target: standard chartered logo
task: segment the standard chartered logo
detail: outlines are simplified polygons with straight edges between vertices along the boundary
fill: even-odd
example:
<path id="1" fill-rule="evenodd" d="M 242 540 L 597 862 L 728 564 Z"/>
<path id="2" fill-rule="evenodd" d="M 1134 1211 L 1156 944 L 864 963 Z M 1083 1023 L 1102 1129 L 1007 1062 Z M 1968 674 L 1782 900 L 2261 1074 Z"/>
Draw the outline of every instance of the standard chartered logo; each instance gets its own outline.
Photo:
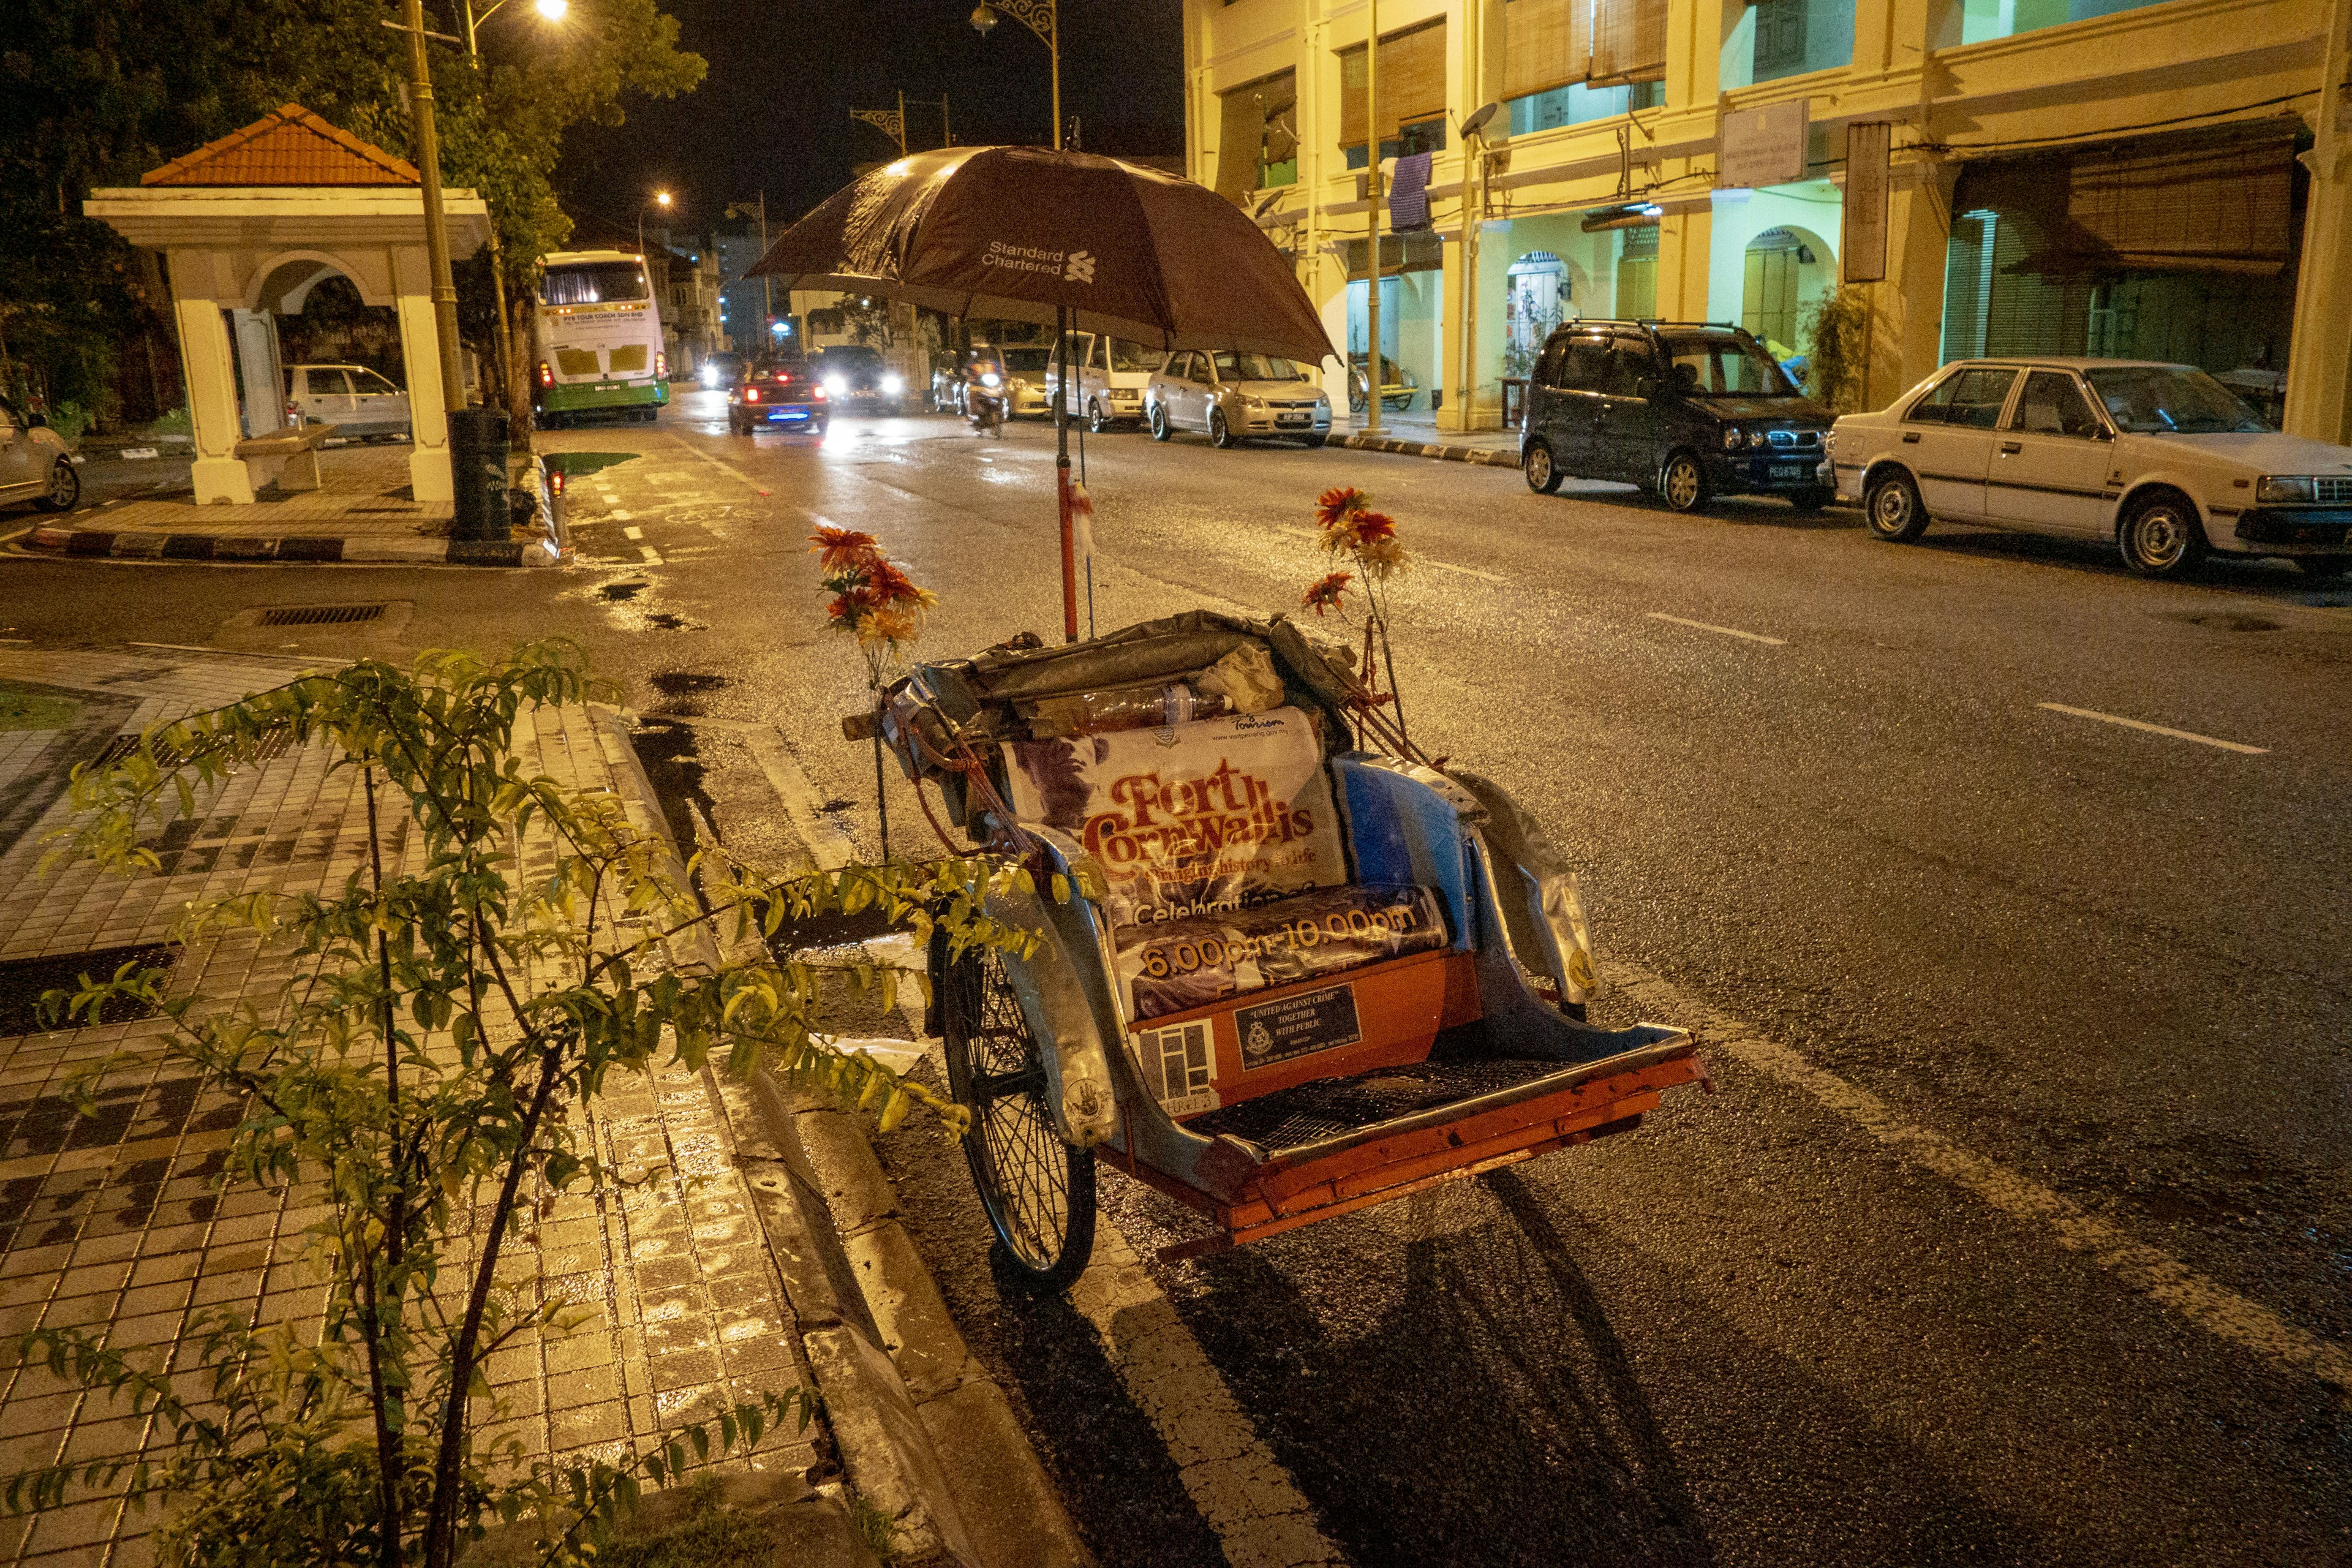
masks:
<path id="1" fill-rule="evenodd" d="M 1066 259 L 1063 276 L 1064 281 L 1075 281 L 1091 284 L 1094 280 L 1096 262 L 1088 251 L 1077 250 L 1069 253 Z"/>

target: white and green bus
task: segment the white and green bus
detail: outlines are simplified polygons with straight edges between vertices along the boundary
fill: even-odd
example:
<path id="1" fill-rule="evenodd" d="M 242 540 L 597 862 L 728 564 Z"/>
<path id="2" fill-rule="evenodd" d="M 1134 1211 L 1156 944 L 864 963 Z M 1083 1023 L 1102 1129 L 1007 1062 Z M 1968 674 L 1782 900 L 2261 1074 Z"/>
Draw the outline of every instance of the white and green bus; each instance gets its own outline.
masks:
<path id="1" fill-rule="evenodd" d="M 658 311 L 642 257 L 621 250 L 552 252 L 540 258 L 534 293 L 534 358 L 531 394 L 536 421 L 541 427 L 599 416 L 651 421 L 668 398 L 667 361 Z"/>

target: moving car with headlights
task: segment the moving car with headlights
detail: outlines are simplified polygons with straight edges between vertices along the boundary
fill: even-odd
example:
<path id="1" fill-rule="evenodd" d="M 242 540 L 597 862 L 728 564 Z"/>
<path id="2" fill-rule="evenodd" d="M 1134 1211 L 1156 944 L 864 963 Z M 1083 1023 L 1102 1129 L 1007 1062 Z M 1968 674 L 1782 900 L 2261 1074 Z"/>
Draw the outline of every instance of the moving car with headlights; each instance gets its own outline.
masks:
<path id="1" fill-rule="evenodd" d="M 745 365 L 743 356 L 730 352 L 720 352 L 703 356 L 695 373 L 699 384 L 708 389 L 733 387 L 741 380 Z"/>
<path id="2" fill-rule="evenodd" d="M 1146 392 L 1146 416 L 1155 440 L 1168 441 L 1178 429 L 1203 431 L 1214 446 L 1227 449 L 1252 437 L 1297 438 L 1309 447 L 1321 447 L 1328 438 L 1331 417 L 1330 403 L 1307 370 L 1295 362 L 1271 355 L 1231 351 L 1176 351 L 1150 378 Z"/>
<path id="3" fill-rule="evenodd" d="M 1103 434 L 1116 425 L 1138 427 L 1144 422 L 1144 395 L 1152 373 L 1166 358 L 1165 352 L 1099 333 L 1073 333 L 1071 357 L 1075 367 L 1071 400 L 1073 413 L 1085 418 L 1091 431 Z M 1046 373 L 1046 395 L 1049 405 L 1056 399 L 1061 368 L 1057 359 Z"/>
<path id="4" fill-rule="evenodd" d="M 834 405 L 853 412 L 898 414 L 905 389 L 903 377 L 887 364 L 879 352 L 867 345 L 844 344 L 823 349 L 810 365 Z"/>
<path id="5" fill-rule="evenodd" d="M 730 433 L 748 437 L 761 429 L 798 430 L 822 436 L 828 427 L 832 401 L 827 389 L 806 362 L 795 358 L 767 361 L 749 369 L 730 394 L 728 415 Z"/>
<path id="6" fill-rule="evenodd" d="M 1878 413 L 1842 416 L 1832 431 L 1833 468 L 1840 495 L 1862 500 L 1870 531 L 1887 542 L 1910 542 L 1935 519 L 2112 542 L 2134 573 L 2165 578 L 2190 572 L 2208 552 L 2288 557 L 2311 574 L 2336 577 L 2352 567 L 2352 448 L 2280 434 L 2207 373 L 2185 364 L 2055 357 L 1969 361 L 1948 365 Z"/>
<path id="7" fill-rule="evenodd" d="M 367 367 L 351 364 L 298 364 L 286 367 L 287 388 L 286 413 L 290 424 L 335 424 L 343 437 L 361 439 L 383 438 L 404 440 L 411 438 L 411 413 L 407 394 L 380 374 Z"/>
<path id="8" fill-rule="evenodd" d="M 29 501 L 43 511 L 68 511 L 80 499 L 80 480 L 66 442 L 48 426 L 43 415 L 25 413 L 7 399 L 0 396 L 0 505 Z"/>
<path id="9" fill-rule="evenodd" d="M 1580 321 L 1551 333 L 1530 376 L 1521 450 L 1523 473 L 1531 489 L 1552 494 L 1565 476 L 1629 482 L 1651 490 L 1676 512 L 1695 512 L 1717 494 L 1782 495 L 1801 511 L 1818 510 L 1833 497 L 1821 467 L 1832 411 L 1804 396 L 1756 339 L 1740 328 L 1713 324 Z"/>

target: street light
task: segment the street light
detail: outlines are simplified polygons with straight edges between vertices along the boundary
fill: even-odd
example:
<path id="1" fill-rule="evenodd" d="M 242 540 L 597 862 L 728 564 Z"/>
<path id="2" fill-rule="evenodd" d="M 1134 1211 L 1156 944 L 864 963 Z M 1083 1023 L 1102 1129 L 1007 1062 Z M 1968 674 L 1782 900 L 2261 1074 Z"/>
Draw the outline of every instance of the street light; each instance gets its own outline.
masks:
<path id="1" fill-rule="evenodd" d="M 984 37 L 998 25 L 1000 11 L 1007 13 L 1039 37 L 1047 45 L 1051 58 L 1053 145 L 1056 151 L 1062 148 L 1063 131 L 1060 109 L 1058 37 L 1057 16 L 1059 0 L 983 0 L 971 14 L 970 24 Z"/>
<path id="2" fill-rule="evenodd" d="M 640 258 L 642 264 L 645 255 L 645 244 L 643 226 L 643 218 L 646 205 L 657 205 L 667 215 L 673 204 L 673 196 L 667 189 L 656 191 L 647 202 L 641 204 L 637 217 L 637 236 Z"/>
<path id="3" fill-rule="evenodd" d="M 502 250 L 496 222 L 491 223 L 488 238 L 496 316 L 495 342 L 504 400 L 512 403 L 515 369 L 507 298 L 504 286 Z M 465 26 L 465 42 L 469 60 L 478 76 L 480 66 L 477 29 L 508 2 L 497 0 L 478 14 L 471 0 L 463 0 L 462 9 Z M 535 9 L 543 21 L 562 21 L 568 10 L 568 0 L 535 0 Z"/>

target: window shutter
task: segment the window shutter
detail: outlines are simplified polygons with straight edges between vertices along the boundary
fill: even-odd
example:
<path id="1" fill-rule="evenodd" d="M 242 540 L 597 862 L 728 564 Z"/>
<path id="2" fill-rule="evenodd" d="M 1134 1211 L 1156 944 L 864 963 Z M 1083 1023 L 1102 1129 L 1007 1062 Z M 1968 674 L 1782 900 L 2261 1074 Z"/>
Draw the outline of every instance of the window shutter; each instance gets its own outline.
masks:
<path id="1" fill-rule="evenodd" d="M 2237 135 L 2200 146 L 2076 154 L 2069 181 L 2067 217 L 2111 256 L 2113 268 L 2271 275 L 2289 261 L 2294 138 L 2293 131 L 2268 130 L 2253 136 Z"/>
<path id="2" fill-rule="evenodd" d="M 1444 113 L 1447 105 L 1444 86 L 1445 26 L 1442 18 L 1380 40 L 1380 136 L 1382 142 L 1395 138 L 1401 124 Z M 1365 106 L 1365 53 L 1361 45 L 1341 51 L 1342 80 L 1340 145 L 1360 145 L 1369 140 Z"/>
<path id="3" fill-rule="evenodd" d="M 1267 163 L 1281 163 L 1294 155 L 1295 141 L 1288 129 L 1295 121 L 1295 73 L 1286 71 L 1220 94 L 1221 125 L 1215 186 L 1219 194 L 1238 201 L 1259 187 L 1262 175 L 1261 154 Z"/>
<path id="4" fill-rule="evenodd" d="M 1509 100 L 1586 81 L 1591 71 L 1593 0 L 1506 0 L 1506 62 L 1503 98 Z"/>
<path id="5" fill-rule="evenodd" d="M 1634 83 L 1664 79 L 1666 46 L 1666 0 L 1595 0 L 1591 79 L 1617 83 Z"/>

